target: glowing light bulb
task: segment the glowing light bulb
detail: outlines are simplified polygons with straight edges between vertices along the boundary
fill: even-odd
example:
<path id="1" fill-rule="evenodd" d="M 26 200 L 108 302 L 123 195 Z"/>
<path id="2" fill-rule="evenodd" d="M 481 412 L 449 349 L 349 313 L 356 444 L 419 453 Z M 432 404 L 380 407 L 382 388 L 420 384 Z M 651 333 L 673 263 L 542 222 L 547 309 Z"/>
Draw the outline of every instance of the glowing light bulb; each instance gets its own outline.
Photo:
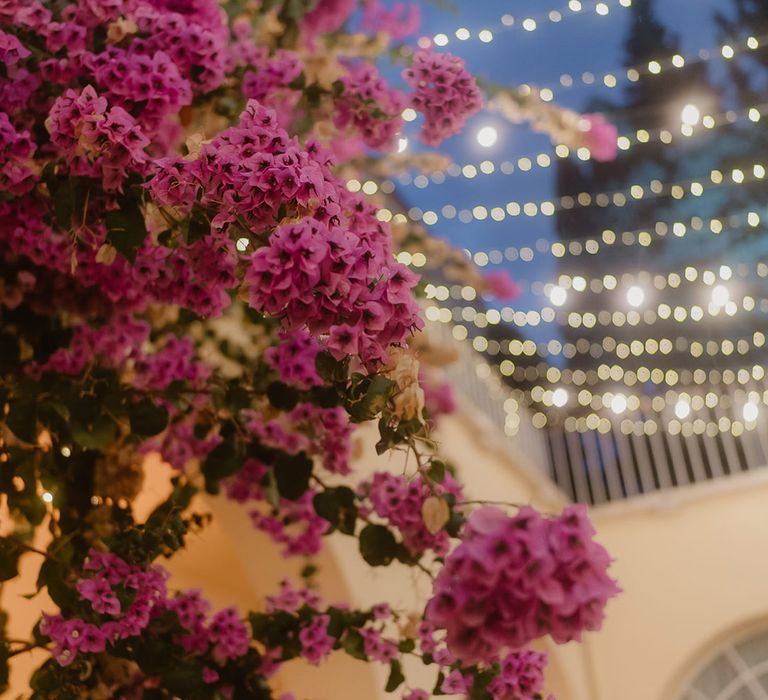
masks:
<path id="1" fill-rule="evenodd" d="M 743 417 L 746 422 L 754 422 L 757 418 L 759 413 L 759 409 L 756 403 L 750 401 L 744 404 L 743 411 Z"/>
<path id="2" fill-rule="evenodd" d="M 675 414 L 677 418 L 682 420 L 686 418 L 690 415 L 691 409 L 690 404 L 686 401 L 680 399 L 675 406 Z"/>
<path id="3" fill-rule="evenodd" d="M 46 503 L 52 503 L 53 501 L 53 494 L 47 491 L 44 491 L 42 495 L 42 500 Z"/>
<path id="4" fill-rule="evenodd" d="M 557 407 L 564 407 L 568 400 L 568 394 L 566 390 L 562 388 L 558 388 L 553 392 L 552 399 L 553 405 Z"/>
<path id="5" fill-rule="evenodd" d="M 562 287 L 558 286 L 554 286 L 550 293 L 550 299 L 552 303 L 556 306 L 562 306 L 566 302 L 567 298 L 567 291 Z"/>
<path id="6" fill-rule="evenodd" d="M 626 397 L 622 394 L 617 394 L 612 397 L 610 404 L 610 407 L 613 412 L 617 414 L 623 413 L 627 408 L 627 401 Z"/>
<path id="7" fill-rule="evenodd" d="M 718 306 L 723 306 L 729 302 L 730 297 L 728 289 L 723 285 L 718 285 L 713 288 L 712 293 L 712 303 Z"/>
<path id="8" fill-rule="evenodd" d="M 477 132 L 476 137 L 478 143 L 483 147 L 488 148 L 494 145 L 498 138 L 498 131 L 492 126 L 484 126 Z"/>
<path id="9" fill-rule="evenodd" d="M 630 287 L 627 291 L 627 301 L 630 305 L 634 307 L 638 307 L 642 305 L 644 301 L 645 297 L 645 291 L 640 287 L 635 285 Z"/>
<path id="10" fill-rule="evenodd" d="M 684 125 L 690 126 L 694 126 L 699 123 L 701 116 L 699 108 L 692 104 L 686 104 L 681 111 L 681 120 Z"/>

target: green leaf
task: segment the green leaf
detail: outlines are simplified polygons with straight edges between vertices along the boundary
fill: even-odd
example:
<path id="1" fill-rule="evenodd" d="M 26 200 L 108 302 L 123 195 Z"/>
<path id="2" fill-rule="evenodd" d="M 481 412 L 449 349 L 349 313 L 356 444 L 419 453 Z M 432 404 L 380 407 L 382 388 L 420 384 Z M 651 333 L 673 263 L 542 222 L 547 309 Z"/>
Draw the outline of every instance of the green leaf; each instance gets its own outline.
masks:
<path id="1" fill-rule="evenodd" d="M 441 670 L 438 674 L 435 685 L 432 692 L 432 695 L 446 695 L 441 689 L 443 683 L 445 679 L 444 673 Z"/>
<path id="2" fill-rule="evenodd" d="M 316 494 L 314 498 L 313 503 L 316 513 L 329 522 L 333 529 L 338 529 L 345 534 L 354 535 L 357 516 L 357 510 L 354 491 L 346 486 L 327 489 Z"/>
<path id="3" fill-rule="evenodd" d="M 275 381 L 270 384 L 267 388 L 267 396 L 272 406 L 280 410 L 286 411 L 290 411 L 297 405 L 299 398 L 299 392 L 295 389 L 281 382 Z"/>
<path id="4" fill-rule="evenodd" d="M 189 221 L 187 235 L 187 243 L 192 243 L 203 238 L 210 233 L 211 227 L 210 223 L 201 212 L 198 212 L 197 207 Z"/>
<path id="5" fill-rule="evenodd" d="M 341 642 L 341 647 L 346 653 L 354 658 L 361 660 L 368 660 L 364 650 L 364 641 L 362 635 L 355 629 L 349 629 Z"/>
<path id="6" fill-rule="evenodd" d="M 398 650 L 402 653 L 409 653 L 414 651 L 416 645 L 414 639 L 404 639 L 399 642 L 398 646 Z"/>
<path id="7" fill-rule="evenodd" d="M 169 418 L 167 409 L 161 405 L 156 405 L 150 398 L 145 398 L 130 408 L 130 419 L 131 429 L 134 434 L 145 436 L 152 436 L 161 432 L 167 427 Z"/>
<path id="8" fill-rule="evenodd" d="M 63 609 L 73 605 L 79 600 L 79 596 L 66 583 L 68 573 L 67 568 L 57 561 L 47 557 L 43 562 L 38 575 L 37 584 L 38 590 L 45 586 L 49 596 L 57 606 Z"/>
<path id="9" fill-rule="evenodd" d="M 5 420 L 6 424 L 16 437 L 25 442 L 30 443 L 35 443 L 37 438 L 37 410 L 35 402 L 30 400 L 25 401 L 19 400 L 14 400 L 10 405 L 10 411 Z"/>
<path id="10" fill-rule="evenodd" d="M 346 407 L 352 419 L 356 422 L 363 422 L 375 418 L 386 406 L 395 383 L 386 377 L 378 375 L 371 377 L 364 377 L 351 391 Z"/>
<path id="11" fill-rule="evenodd" d="M 397 555 L 398 549 L 398 544 L 394 536 L 390 530 L 382 525 L 368 524 L 361 532 L 359 538 L 359 546 L 360 552 L 364 560 L 371 566 L 388 566 Z"/>
<path id="12" fill-rule="evenodd" d="M 394 692 L 405 680 L 405 676 L 403 675 L 401 663 L 396 659 L 391 662 L 390 669 L 390 673 L 385 688 L 385 692 Z"/>
<path id="13" fill-rule="evenodd" d="M 312 461 L 302 452 L 297 455 L 289 455 L 283 454 L 278 457 L 274 466 L 274 473 L 278 491 L 281 496 L 289 500 L 297 500 L 307 491 L 313 467 Z"/>
<path id="14" fill-rule="evenodd" d="M 135 261 L 137 251 L 143 243 L 147 235 L 144 217 L 137 200 L 131 199 L 121 203 L 121 209 L 108 212 L 106 216 L 107 234 L 107 240 L 112 245 L 128 260 L 132 263 Z"/>
<path id="15" fill-rule="evenodd" d="M 206 480 L 206 490 L 210 493 L 216 493 L 218 490 L 218 485 L 221 480 L 236 473 L 241 466 L 241 461 L 238 456 L 233 440 L 229 439 L 226 438 L 211 451 L 202 465 L 202 471 Z"/>
<path id="16" fill-rule="evenodd" d="M 339 383 L 346 382 L 348 375 L 348 359 L 341 360 L 337 360 L 328 352 L 320 352 L 316 357 L 315 366 L 318 373 L 323 379 L 331 383 Z"/>
<path id="17" fill-rule="evenodd" d="M 196 689 L 200 689 L 204 686 L 202 676 L 202 663 L 189 660 L 183 660 L 175 659 L 172 664 L 167 664 L 160 677 L 162 682 L 163 687 L 169 691 L 174 695 L 184 697 L 190 697 Z"/>
<path id="18" fill-rule="evenodd" d="M 457 538 L 461 531 L 466 520 L 464 515 L 456 509 L 452 509 L 450 517 L 447 524 L 445 526 L 445 530 L 450 537 Z"/>
<path id="19" fill-rule="evenodd" d="M 444 480 L 446 469 L 445 463 L 440 460 L 432 459 L 429 469 L 427 473 L 430 479 L 435 482 L 440 483 Z"/>
<path id="20" fill-rule="evenodd" d="M 7 642 L 0 642 L 0 695 L 9 689 L 9 668 L 10 648 Z"/>
<path id="21" fill-rule="evenodd" d="M 0 537 L 0 581 L 6 581 L 15 578 L 18 574 L 18 561 L 22 552 L 22 548 L 14 539 L 7 537 Z"/>
<path id="22" fill-rule="evenodd" d="M 53 401 L 47 401 L 44 405 L 52 410 L 64 420 L 69 421 L 71 414 L 68 406 L 59 402 Z"/>
<path id="23" fill-rule="evenodd" d="M 302 71 L 289 85 L 288 87 L 293 90 L 302 90 L 306 85 L 306 74 Z"/>
<path id="24" fill-rule="evenodd" d="M 83 423 L 73 420 L 70 425 L 73 440 L 85 449 L 100 450 L 104 449 L 115 440 L 117 433 L 117 425 L 110 417 L 102 415 L 96 418 L 93 422 Z"/>

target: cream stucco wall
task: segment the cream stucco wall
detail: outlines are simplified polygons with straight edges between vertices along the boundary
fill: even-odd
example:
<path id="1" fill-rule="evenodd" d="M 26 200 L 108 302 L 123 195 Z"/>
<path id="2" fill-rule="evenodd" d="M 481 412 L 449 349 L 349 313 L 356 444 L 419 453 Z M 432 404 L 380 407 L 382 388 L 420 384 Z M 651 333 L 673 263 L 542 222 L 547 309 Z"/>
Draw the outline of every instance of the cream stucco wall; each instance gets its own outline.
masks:
<path id="1" fill-rule="evenodd" d="M 611 605 L 604 631 L 590 639 L 597 680 L 594 695 L 587 700 L 675 700 L 683 684 L 711 648 L 725 639 L 768 617 L 768 475 L 762 471 L 727 480 L 687 488 L 679 493 L 597 511 L 592 515 L 602 541 L 617 559 L 614 570 L 625 593 Z"/>

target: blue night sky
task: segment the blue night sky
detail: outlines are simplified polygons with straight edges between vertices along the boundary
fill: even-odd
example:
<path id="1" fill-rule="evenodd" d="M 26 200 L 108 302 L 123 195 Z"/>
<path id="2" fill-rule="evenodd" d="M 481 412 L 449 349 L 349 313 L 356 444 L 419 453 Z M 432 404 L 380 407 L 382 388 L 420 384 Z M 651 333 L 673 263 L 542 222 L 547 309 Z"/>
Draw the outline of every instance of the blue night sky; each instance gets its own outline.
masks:
<path id="1" fill-rule="evenodd" d="M 422 2 L 422 34 L 429 36 L 444 32 L 451 39 L 444 49 L 463 57 L 472 72 L 496 83 L 513 86 L 524 83 L 555 88 L 555 102 L 578 111 L 586 111 L 589 101 L 601 96 L 617 99 L 622 87 L 608 89 L 598 82 L 592 85 L 577 84 L 568 90 L 558 89 L 561 73 L 578 76 L 587 70 L 599 76 L 609 72 L 622 75 L 624 41 L 631 10 L 620 6 L 618 0 L 604 0 L 611 10 L 606 17 L 595 13 L 595 0 L 584 0 L 581 13 L 569 11 L 564 0 L 453 0 L 458 12 L 439 8 L 439 2 Z M 554 197 L 555 167 L 505 175 L 499 172 L 469 180 L 458 176 L 420 190 L 414 186 L 398 186 L 398 193 L 409 206 L 439 212 L 446 203 L 467 210 L 478 204 L 503 207 L 507 201 L 540 201 Z M 496 164 L 554 149 L 546 135 L 534 133 L 527 126 L 508 123 L 499 115 L 483 111 L 469 122 L 464 132 L 444 143 L 440 150 L 461 165 L 489 159 Z M 554 217 L 519 217 L 497 222 L 489 220 L 467 224 L 441 217 L 431 231 L 470 251 L 502 249 L 509 245 L 534 247 L 537 239 L 555 240 Z M 656 0 L 657 18 L 673 33 L 679 35 L 681 52 L 687 59 L 718 44 L 712 13 L 726 4 L 721 0 Z M 503 262 L 514 277 L 522 281 L 553 281 L 557 273 L 552 256 L 539 256 L 531 263 Z M 519 25 L 525 17 L 544 19 L 550 10 L 560 10 L 564 19 L 557 24 L 541 20 L 536 31 L 528 32 Z M 500 136 L 494 147 L 483 148 L 475 141 L 478 128 L 492 124 Z M 523 310 L 542 308 L 546 298 L 526 293 L 512 305 Z M 494 31 L 494 41 L 484 44 L 476 38 L 479 31 L 486 28 Z M 470 30 L 473 38 L 461 42 L 453 34 L 461 26 Z M 717 77 L 723 66 L 719 57 L 708 62 L 712 75 Z M 503 27 L 500 17 L 510 13 L 516 18 L 513 27 Z M 551 326 L 534 334 L 537 340 L 554 332 Z"/>

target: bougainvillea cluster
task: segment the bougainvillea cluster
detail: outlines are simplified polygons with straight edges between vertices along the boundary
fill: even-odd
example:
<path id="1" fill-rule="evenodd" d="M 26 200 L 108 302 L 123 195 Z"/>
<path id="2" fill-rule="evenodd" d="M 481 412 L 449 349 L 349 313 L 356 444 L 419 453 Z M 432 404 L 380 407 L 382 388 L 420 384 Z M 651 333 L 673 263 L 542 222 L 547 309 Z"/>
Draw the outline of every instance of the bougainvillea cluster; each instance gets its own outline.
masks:
<path id="1" fill-rule="evenodd" d="M 550 635 L 558 644 L 580 639 L 582 631 L 600 629 L 605 603 L 620 590 L 607 573 L 610 557 L 604 548 L 592 539 L 594 532 L 581 505 L 566 508 L 558 518 L 548 519 L 529 507 L 523 507 L 513 518 L 493 506 L 473 511 L 463 532 L 461 543 L 450 555 L 434 583 L 434 596 L 428 606 L 426 616 L 429 621 L 446 630 L 449 649 L 459 658 L 472 661 L 490 661 L 504 648 L 518 649 L 541 636 Z"/>
<path id="2" fill-rule="evenodd" d="M 412 65 L 403 72 L 406 81 L 415 89 L 411 99 L 411 106 L 425 115 L 420 135 L 424 142 L 436 146 L 448 137 L 459 132 L 467 119 L 480 109 L 482 102 L 480 92 L 472 77 L 466 69 L 463 60 L 450 54 L 426 50 L 415 52 Z"/>
<path id="3" fill-rule="evenodd" d="M 440 556 L 447 554 L 450 544 L 448 533 L 441 528 L 438 532 L 430 532 L 423 514 L 424 504 L 427 498 L 449 494 L 455 498 L 462 498 L 462 489 L 448 473 L 440 485 L 431 485 L 421 475 L 411 479 L 386 472 L 376 472 L 370 481 L 362 485 L 362 492 L 370 502 L 372 512 L 398 529 L 401 534 L 406 548 L 413 554 L 422 554 L 427 551 L 431 551 Z"/>
<path id="4" fill-rule="evenodd" d="M 396 259 L 388 218 L 369 195 L 346 186 L 364 159 L 392 149 L 406 126 L 401 114 L 408 105 L 422 113 L 421 139 L 431 146 L 456 133 L 481 106 L 480 90 L 458 57 L 429 51 L 396 52 L 408 61 L 399 84 L 386 81 L 371 58 L 389 42 L 415 32 L 419 13 L 416 4 L 354 1 L 76 0 L 0 2 L 0 460 L 0 492 L 18 530 L 0 538 L 0 581 L 16 579 L 21 556 L 42 558 L 37 583 L 52 601 L 28 644 L 0 635 L 0 687 L 7 681 L 6 661 L 33 648 L 49 653 L 29 682 L 33 700 L 81 697 L 272 699 L 271 678 L 291 658 L 319 665 L 334 651 L 389 667 L 388 692 L 403 686 L 409 700 L 429 697 L 426 691 L 408 686 L 401 661 L 414 652 L 436 668 L 435 692 L 470 692 L 477 698 L 532 700 L 541 695 L 544 658 L 519 647 L 546 632 L 560 643 L 598 626 L 604 600 L 615 591 L 605 572 L 608 560 L 579 510 L 551 522 L 526 509 L 511 519 L 479 510 L 464 528 L 468 503 L 451 467 L 437 458 L 430 432 L 436 418 L 454 408 L 445 386 L 422 389 L 413 337 L 423 326 L 415 296 L 420 278 Z M 202 491 L 227 497 L 231 508 L 242 507 L 285 557 L 314 557 L 331 534 L 356 538 L 360 556 L 369 566 L 405 565 L 438 575 L 425 620 L 382 604 L 363 610 L 323 604 L 313 585 L 314 563 L 302 568 L 303 588 L 284 583 L 260 611 L 242 615 L 233 605 L 215 611 L 201 590 L 176 590 L 159 557 L 173 557 L 210 518 L 193 498 Z M 380 454 L 397 447 L 416 457 L 404 473 L 353 473 L 353 428 L 368 421 L 378 422 Z M 167 464 L 170 494 L 145 518 L 133 511 L 151 455 Z M 515 292 L 508 278 L 490 278 L 482 289 L 503 297 Z"/>
<path id="5" fill-rule="evenodd" d="M 351 126 L 358 132 L 366 145 L 375 149 L 392 149 L 396 144 L 396 138 L 404 123 L 401 114 L 405 104 L 405 96 L 402 92 L 392 89 L 380 75 L 374 66 L 363 64 L 350 65 L 348 74 L 340 78 L 343 91 L 337 103 L 337 111 L 334 120 L 335 126 L 341 129 Z"/>
<path id="6" fill-rule="evenodd" d="M 178 594 L 169 599 L 167 588 L 168 571 L 159 566 L 151 566 L 145 569 L 127 563 L 116 555 L 90 550 L 83 567 L 84 572 L 92 575 L 78 581 L 76 586 L 81 602 L 90 607 L 84 618 L 55 615 L 44 615 L 40 631 L 55 643 L 51 653 L 63 667 L 73 663 L 78 653 L 98 653 L 124 640 L 138 636 L 168 612 L 175 614 L 181 629 L 174 635 L 175 641 L 191 653 L 202 655 L 209 653 L 219 662 L 242 656 L 247 652 L 250 642 L 248 631 L 234 607 L 223 609 L 208 620 L 209 603 L 201 597 L 199 591 Z M 131 601 L 124 609 L 118 594 L 126 593 L 130 593 Z"/>

